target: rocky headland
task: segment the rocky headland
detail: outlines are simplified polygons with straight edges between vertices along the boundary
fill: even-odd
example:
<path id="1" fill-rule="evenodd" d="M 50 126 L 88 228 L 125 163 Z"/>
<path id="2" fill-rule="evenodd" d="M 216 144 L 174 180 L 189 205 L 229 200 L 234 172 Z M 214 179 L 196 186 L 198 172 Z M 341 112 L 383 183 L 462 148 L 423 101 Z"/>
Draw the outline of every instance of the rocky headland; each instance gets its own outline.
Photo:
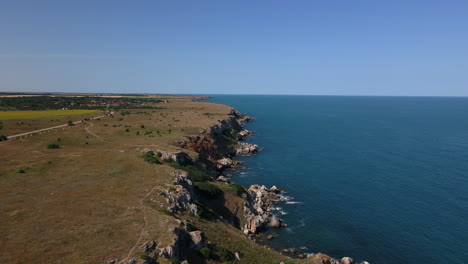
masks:
<path id="1" fill-rule="evenodd" d="M 220 120 L 208 129 L 200 131 L 199 135 L 186 136 L 185 140 L 178 142 L 178 146 L 198 154 L 193 161 L 204 170 L 208 172 L 212 179 L 230 185 L 234 184 L 230 178 L 230 174 L 224 175 L 227 170 L 235 171 L 242 166 L 242 162 L 234 159 L 239 156 L 256 154 L 260 149 L 258 145 L 241 142 L 254 133 L 244 128 L 244 123 L 254 120 L 254 118 L 246 116 L 232 109 L 227 118 Z M 275 204 L 288 200 L 288 196 L 280 195 L 285 192 L 272 185 L 271 189 L 264 185 L 255 184 L 242 190 L 242 219 L 239 232 L 243 232 L 247 240 L 259 242 L 262 232 L 269 228 L 280 228 L 288 225 L 272 212 Z M 190 263 L 190 255 L 195 251 L 204 248 L 216 248 L 216 246 L 204 240 L 203 230 L 192 230 L 190 220 L 180 217 L 177 221 L 180 225 L 173 230 L 175 236 L 171 245 L 166 246 L 153 241 L 146 244 L 145 251 L 149 258 L 161 256 L 166 258 L 183 260 L 183 263 Z M 197 186 L 186 171 L 180 170 L 175 170 L 173 187 L 169 190 L 164 190 L 159 195 L 165 198 L 163 202 L 155 200 L 159 207 L 163 208 L 170 214 L 178 214 L 186 212 L 193 216 L 200 216 L 205 209 L 198 201 L 200 194 L 197 190 Z M 338 260 L 324 254 L 296 253 L 296 249 L 285 249 L 280 253 L 310 263 L 337 264 L 354 264 L 352 257 L 344 257 Z M 159 150 L 153 150 L 161 153 L 162 158 L 167 159 L 183 164 L 192 159 L 185 151 L 167 152 Z M 131 264 L 140 262 L 136 259 L 131 259 L 122 263 Z M 240 259 L 240 252 L 233 252 L 234 259 Z M 141 151 L 147 151 L 151 149 L 145 148 Z M 271 234 L 267 239 L 272 239 Z"/>

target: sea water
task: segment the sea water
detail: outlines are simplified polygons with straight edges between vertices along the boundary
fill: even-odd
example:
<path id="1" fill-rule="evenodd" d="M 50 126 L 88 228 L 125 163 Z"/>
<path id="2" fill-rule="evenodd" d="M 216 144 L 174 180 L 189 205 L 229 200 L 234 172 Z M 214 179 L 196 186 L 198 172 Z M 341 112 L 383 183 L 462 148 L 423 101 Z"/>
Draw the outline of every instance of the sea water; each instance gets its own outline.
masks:
<path id="1" fill-rule="evenodd" d="M 468 263 L 468 98 L 422 97 L 363 97 L 341 96 L 291 96 L 213 95 L 209 101 L 227 104 L 246 114 L 258 118 L 245 126 L 257 134 L 247 140 L 264 148 L 258 155 L 240 158 L 249 169 L 234 175 L 234 180 L 242 185 L 261 184 L 286 189 L 294 199 L 278 205 L 286 214 L 279 216 L 287 223 L 288 227 L 269 231 L 276 236 L 268 244 L 276 249 L 295 248 L 312 253 L 322 252 L 335 257 L 349 256 L 359 261 L 366 260 L 372 263 Z"/>

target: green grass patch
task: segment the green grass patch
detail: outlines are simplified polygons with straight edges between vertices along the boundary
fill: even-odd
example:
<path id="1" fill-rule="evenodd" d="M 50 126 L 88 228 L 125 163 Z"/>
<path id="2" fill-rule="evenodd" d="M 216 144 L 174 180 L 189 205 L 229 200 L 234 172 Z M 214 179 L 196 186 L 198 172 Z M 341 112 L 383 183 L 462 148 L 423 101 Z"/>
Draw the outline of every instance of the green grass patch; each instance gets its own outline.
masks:
<path id="1" fill-rule="evenodd" d="M 196 182 L 204 182 L 212 180 L 210 176 L 199 169 L 193 165 L 182 165 L 177 163 L 173 163 L 170 165 L 174 168 L 182 170 L 187 172 L 192 180 Z"/>

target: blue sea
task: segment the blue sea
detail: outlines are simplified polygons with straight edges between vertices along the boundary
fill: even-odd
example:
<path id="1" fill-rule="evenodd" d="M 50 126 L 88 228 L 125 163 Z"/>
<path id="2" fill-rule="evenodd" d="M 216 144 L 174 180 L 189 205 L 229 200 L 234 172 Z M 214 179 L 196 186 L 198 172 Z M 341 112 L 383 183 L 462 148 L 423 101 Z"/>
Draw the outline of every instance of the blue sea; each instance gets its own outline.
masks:
<path id="1" fill-rule="evenodd" d="M 275 248 L 299 248 L 312 253 L 322 252 L 334 257 L 351 256 L 356 261 L 368 260 L 371 264 L 419 263 L 468 263 L 468 98 L 418 97 L 291 96 L 243 95 L 213 95 L 209 101 L 227 104 L 246 114 L 258 118 L 245 126 L 257 134 L 247 140 L 264 148 L 258 155 L 240 158 L 249 169 L 235 175 L 234 180 L 242 185 L 261 184 L 286 189 L 294 199 L 279 205 L 286 214 L 280 217 L 288 224 L 286 228 L 270 231 L 277 236 L 268 244 Z"/>

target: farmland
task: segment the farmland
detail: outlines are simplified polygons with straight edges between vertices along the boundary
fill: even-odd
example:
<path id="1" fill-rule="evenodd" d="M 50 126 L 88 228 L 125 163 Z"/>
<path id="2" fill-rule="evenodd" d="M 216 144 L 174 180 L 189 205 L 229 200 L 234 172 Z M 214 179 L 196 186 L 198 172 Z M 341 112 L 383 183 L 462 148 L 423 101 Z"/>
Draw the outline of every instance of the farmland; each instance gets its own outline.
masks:
<path id="1" fill-rule="evenodd" d="M 61 116 L 71 116 L 91 114 L 98 113 L 102 113 L 102 110 L 91 110 L 81 109 L 79 110 L 54 110 L 20 111 L 0 111 L 0 120 L 19 120 L 30 119 L 45 118 Z"/>

